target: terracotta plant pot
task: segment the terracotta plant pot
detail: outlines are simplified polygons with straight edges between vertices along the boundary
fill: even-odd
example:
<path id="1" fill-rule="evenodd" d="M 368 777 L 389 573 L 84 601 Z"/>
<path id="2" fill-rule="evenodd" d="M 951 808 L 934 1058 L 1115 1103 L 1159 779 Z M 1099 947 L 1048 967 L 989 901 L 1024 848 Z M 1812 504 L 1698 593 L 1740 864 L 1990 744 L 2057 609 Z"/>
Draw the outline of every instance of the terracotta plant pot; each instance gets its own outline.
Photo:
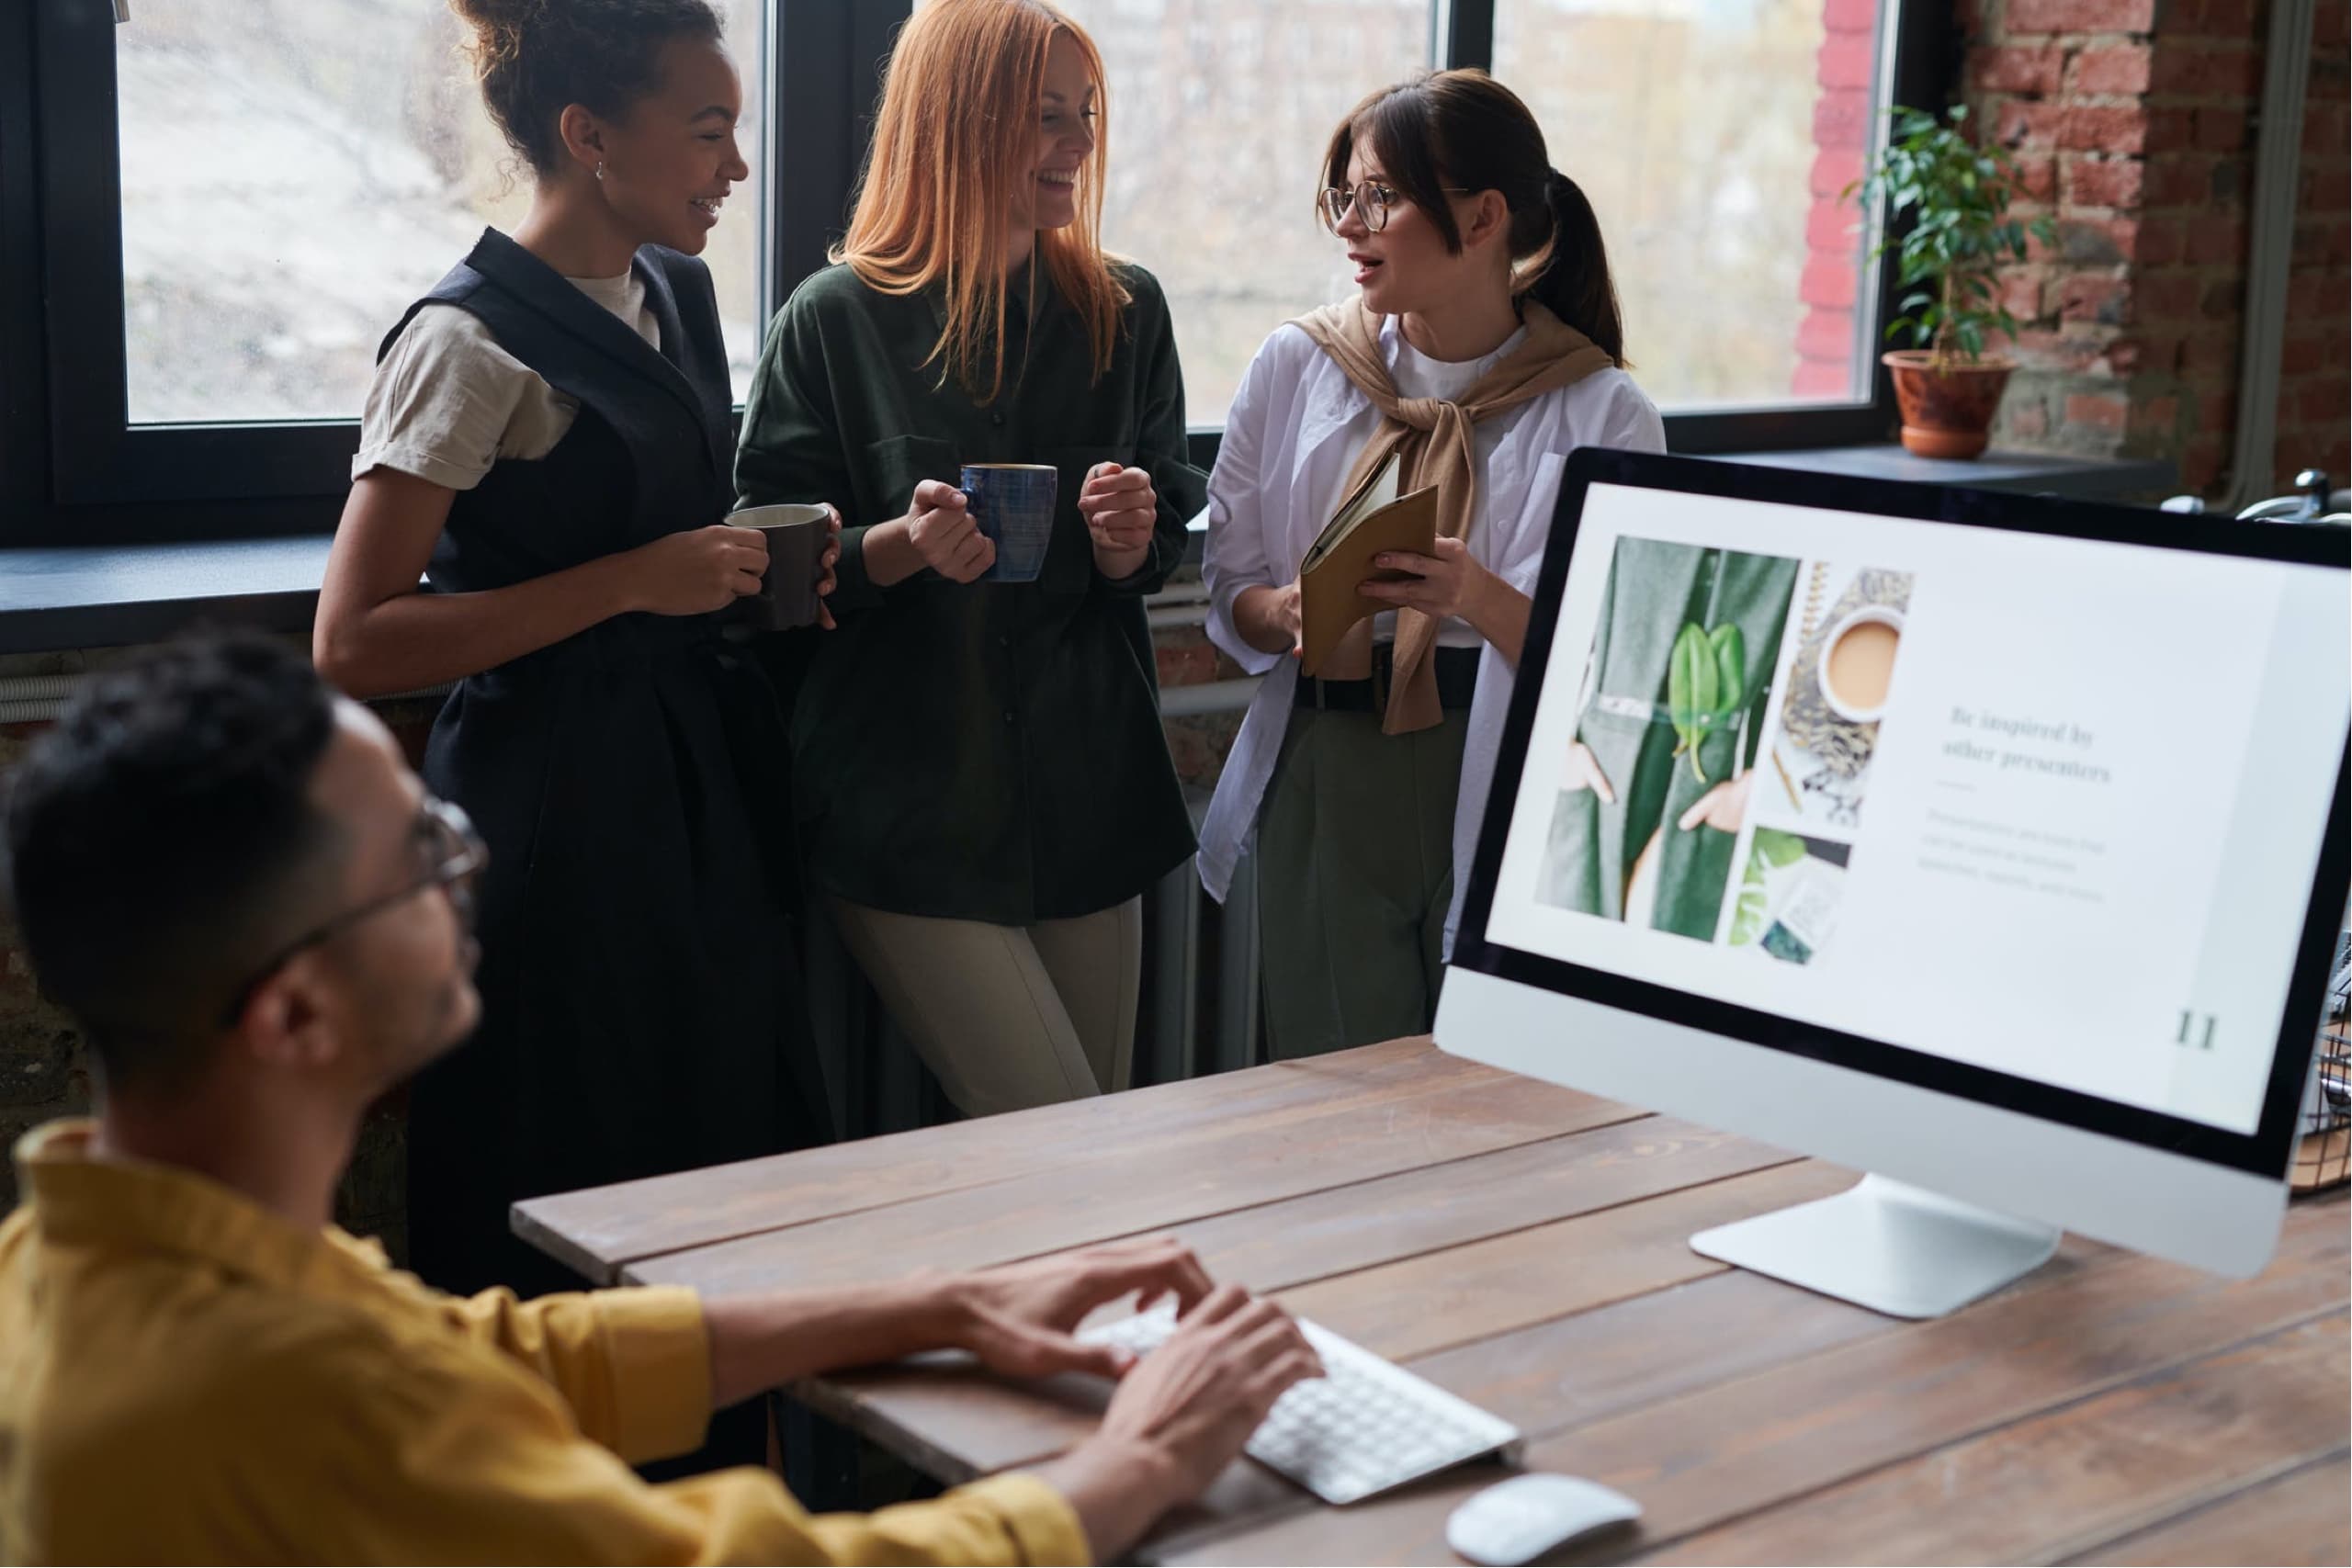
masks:
<path id="1" fill-rule="evenodd" d="M 1926 457 L 1962 459 L 1974 458 L 1988 446 L 1990 427 L 2015 363 L 2006 358 L 1958 365 L 1941 373 L 1929 369 L 1932 355 L 1924 349 L 1883 353 L 1882 361 L 1890 367 L 1902 419 L 1901 442 L 1909 452 Z"/>

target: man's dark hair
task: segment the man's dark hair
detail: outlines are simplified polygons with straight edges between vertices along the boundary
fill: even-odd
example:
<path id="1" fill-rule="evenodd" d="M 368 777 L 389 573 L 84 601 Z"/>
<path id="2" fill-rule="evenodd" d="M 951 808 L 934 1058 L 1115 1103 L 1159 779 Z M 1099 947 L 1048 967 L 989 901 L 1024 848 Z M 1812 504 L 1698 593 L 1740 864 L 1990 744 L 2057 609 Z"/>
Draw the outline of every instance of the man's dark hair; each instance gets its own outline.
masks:
<path id="1" fill-rule="evenodd" d="M 333 696 L 304 659 L 276 642 L 243 635 L 196 638 L 149 653 L 93 677 L 70 702 L 54 728 L 36 739 L 0 799 L 5 822 L 6 886 L 42 989 L 84 1026 L 109 1086 L 167 1087 L 198 1066 L 239 986 L 311 923 L 328 915 L 345 847 L 339 827 L 311 805 L 307 790 L 334 733 Z"/>

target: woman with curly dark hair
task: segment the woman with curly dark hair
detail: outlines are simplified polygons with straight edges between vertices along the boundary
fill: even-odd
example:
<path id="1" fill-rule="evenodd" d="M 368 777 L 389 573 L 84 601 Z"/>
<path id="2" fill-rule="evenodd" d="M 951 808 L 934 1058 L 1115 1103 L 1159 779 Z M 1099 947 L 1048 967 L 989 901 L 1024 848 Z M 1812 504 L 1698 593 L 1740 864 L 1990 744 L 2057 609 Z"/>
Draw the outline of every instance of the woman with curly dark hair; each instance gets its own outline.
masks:
<path id="1" fill-rule="evenodd" d="M 468 25 L 485 103 L 534 178 L 531 209 L 512 238 L 493 229 L 390 333 L 367 404 L 353 490 L 335 538 L 313 638 L 320 670 L 356 695 L 458 682 L 432 732 L 424 769 L 432 788 L 472 815 L 492 852 L 481 903 L 482 1023 L 473 1042 L 416 1083 L 409 1128 L 411 1257 L 420 1275 L 445 1290 L 554 1288 L 576 1280 L 508 1234 L 514 1199 L 775 1153 L 818 1138 L 821 1105 L 789 933 L 791 850 L 748 803 L 782 791 L 783 734 L 772 692 L 719 636 L 718 614 L 758 588 L 768 563 L 761 535 L 729 525 L 731 392 L 713 287 L 699 254 L 732 187 L 750 174 L 735 141 L 741 87 L 707 0 L 452 0 Z"/>

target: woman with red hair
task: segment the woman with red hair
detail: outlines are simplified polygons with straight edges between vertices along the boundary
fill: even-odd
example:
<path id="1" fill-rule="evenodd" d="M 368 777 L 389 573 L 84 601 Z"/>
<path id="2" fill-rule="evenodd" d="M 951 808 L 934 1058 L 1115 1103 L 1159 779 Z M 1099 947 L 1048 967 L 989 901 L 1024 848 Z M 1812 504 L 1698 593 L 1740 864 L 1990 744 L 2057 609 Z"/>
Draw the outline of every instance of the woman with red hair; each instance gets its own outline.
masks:
<path id="1" fill-rule="evenodd" d="M 854 215 L 834 265 L 805 282 L 773 322 L 745 412 L 735 477 L 743 503 L 830 500 L 845 514 L 833 635 L 810 639 L 793 723 L 795 807 L 813 889 L 893 1015 L 962 1111 L 979 1115 L 1118 1089 L 1128 1081 L 1139 980 L 1141 895 L 1192 852 L 1191 824 L 1159 725 L 1144 602 L 1181 558 L 1185 519 L 1204 503 L 1205 476 L 1186 462 L 1181 374 L 1164 296 L 1148 272 L 1104 254 L 1097 237 L 1104 179 L 1104 82 L 1100 54 L 1079 26 L 1043 0 L 934 0 L 915 13 L 895 49 Z M 969 464 L 1049 465 L 1058 479 L 1051 539 L 1033 581 L 996 581 L 994 544 L 978 529 L 959 477 Z"/>

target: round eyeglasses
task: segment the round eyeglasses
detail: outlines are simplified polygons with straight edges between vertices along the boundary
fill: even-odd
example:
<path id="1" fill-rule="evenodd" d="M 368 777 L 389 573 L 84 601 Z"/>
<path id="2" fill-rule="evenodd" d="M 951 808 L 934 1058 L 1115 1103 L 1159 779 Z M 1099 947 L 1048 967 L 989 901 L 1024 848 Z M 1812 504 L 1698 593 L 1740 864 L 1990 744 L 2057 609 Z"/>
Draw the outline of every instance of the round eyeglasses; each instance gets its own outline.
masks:
<path id="1" fill-rule="evenodd" d="M 1352 207 L 1361 216 L 1367 231 L 1376 233 L 1384 229 L 1392 209 L 1408 199 L 1386 183 L 1366 179 L 1351 187 L 1328 187 L 1317 195 L 1317 211 L 1324 227 L 1336 234 Z M 1464 187 L 1439 187 L 1446 195 L 1476 194 Z"/>
<path id="2" fill-rule="evenodd" d="M 399 888 L 323 920 L 280 948 L 237 989 L 220 1019 L 220 1028 L 232 1026 L 255 991 L 300 953 L 434 887 L 445 889 L 462 930 L 469 933 L 473 926 L 475 885 L 489 858 L 488 847 L 460 807 L 427 795 L 423 801 L 408 836 L 413 873 Z"/>

